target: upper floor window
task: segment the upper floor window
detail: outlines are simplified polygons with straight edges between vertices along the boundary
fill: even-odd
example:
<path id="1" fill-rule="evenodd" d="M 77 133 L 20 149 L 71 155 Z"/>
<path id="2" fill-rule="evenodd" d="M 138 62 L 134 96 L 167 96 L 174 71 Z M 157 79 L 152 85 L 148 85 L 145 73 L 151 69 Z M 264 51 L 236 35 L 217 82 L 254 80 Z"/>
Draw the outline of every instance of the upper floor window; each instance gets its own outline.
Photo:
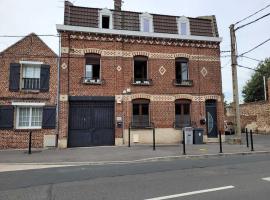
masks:
<path id="1" fill-rule="evenodd" d="M 103 9 L 99 11 L 99 28 L 107 29 L 111 29 L 113 28 L 113 24 L 112 13 L 110 10 L 106 9 Z"/>
<path id="2" fill-rule="evenodd" d="M 22 83 L 22 89 L 27 90 L 39 90 L 40 88 L 40 73 L 41 65 L 33 64 L 23 64 L 22 67 L 23 74 L 22 79 L 21 85 Z"/>
<path id="3" fill-rule="evenodd" d="M 179 34 L 184 35 L 190 35 L 190 26 L 189 19 L 183 16 L 179 18 L 178 19 L 178 30 Z"/>
<path id="4" fill-rule="evenodd" d="M 148 58 L 144 56 L 136 56 L 135 55 L 134 60 L 133 84 L 144 85 L 150 85 L 152 80 L 148 79 Z"/>
<path id="5" fill-rule="evenodd" d="M 190 80 L 189 79 L 189 70 L 188 59 L 186 58 L 177 58 L 175 61 L 175 85 L 188 86 L 192 86 L 193 82 Z"/>
<path id="6" fill-rule="evenodd" d="M 100 55 L 98 54 L 86 54 L 85 57 L 85 73 L 84 82 L 87 83 L 97 83 L 97 84 L 101 83 L 101 77 L 100 79 L 101 74 L 100 65 Z"/>
<path id="7" fill-rule="evenodd" d="M 140 30 L 143 32 L 153 32 L 153 16 L 148 13 L 144 13 L 140 15 Z"/>
<path id="8" fill-rule="evenodd" d="M 27 61 L 22 61 L 19 63 L 11 63 L 10 65 L 9 82 L 9 90 L 12 91 L 26 90 L 29 91 L 33 90 L 35 91 L 48 92 L 49 90 L 50 70 L 50 66 L 46 65 L 41 62 Z"/>

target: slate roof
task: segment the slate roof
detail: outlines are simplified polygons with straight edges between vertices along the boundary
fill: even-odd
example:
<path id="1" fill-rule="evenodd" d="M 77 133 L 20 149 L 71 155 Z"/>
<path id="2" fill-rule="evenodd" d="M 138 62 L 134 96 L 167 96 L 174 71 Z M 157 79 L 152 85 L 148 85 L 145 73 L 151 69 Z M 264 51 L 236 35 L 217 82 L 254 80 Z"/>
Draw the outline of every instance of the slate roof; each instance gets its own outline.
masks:
<path id="1" fill-rule="evenodd" d="M 64 25 L 68 25 L 77 26 L 87 27 L 98 28 L 98 12 L 103 9 L 97 8 L 92 8 L 75 6 L 71 3 L 65 0 L 65 6 Z M 205 16 L 194 18 L 188 17 L 190 24 L 190 31 L 191 35 L 198 36 L 219 37 L 218 31 L 216 23 L 216 19 L 214 15 L 210 16 Z M 113 28 L 119 30 L 140 31 L 140 17 L 139 17 L 141 13 L 137 12 L 125 11 L 121 11 L 111 10 L 113 14 Z M 156 14 L 152 14 L 153 18 L 153 24 L 154 32 L 157 33 L 178 34 L 177 19 L 180 16 L 173 16 Z"/>

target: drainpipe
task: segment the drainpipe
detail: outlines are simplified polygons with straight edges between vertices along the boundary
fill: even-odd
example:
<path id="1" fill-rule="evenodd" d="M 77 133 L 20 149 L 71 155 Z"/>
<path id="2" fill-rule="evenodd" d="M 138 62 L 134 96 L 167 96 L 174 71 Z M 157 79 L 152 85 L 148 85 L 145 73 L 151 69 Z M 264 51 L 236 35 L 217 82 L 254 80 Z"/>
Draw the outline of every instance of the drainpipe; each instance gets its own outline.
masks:
<path id="1" fill-rule="evenodd" d="M 61 33 L 59 36 L 59 52 L 58 52 L 59 54 L 57 60 L 57 99 L 56 116 L 56 124 L 57 128 L 56 141 L 56 147 L 58 147 L 59 131 L 59 111 L 60 95 L 60 70 L 61 54 Z"/>

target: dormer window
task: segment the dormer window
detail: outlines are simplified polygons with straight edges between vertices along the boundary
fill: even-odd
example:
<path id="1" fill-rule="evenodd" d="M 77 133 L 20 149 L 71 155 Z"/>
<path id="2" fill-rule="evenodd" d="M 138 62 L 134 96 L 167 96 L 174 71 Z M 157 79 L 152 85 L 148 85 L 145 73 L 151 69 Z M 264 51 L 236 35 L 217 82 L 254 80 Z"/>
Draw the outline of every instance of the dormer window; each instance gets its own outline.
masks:
<path id="1" fill-rule="evenodd" d="M 189 19 L 184 16 L 183 16 L 179 18 L 178 19 L 178 31 L 180 35 L 190 35 L 190 26 Z"/>
<path id="2" fill-rule="evenodd" d="M 148 13 L 144 13 L 140 15 L 140 30 L 143 32 L 153 32 L 153 16 Z"/>
<path id="3" fill-rule="evenodd" d="M 99 28 L 106 29 L 112 29 L 113 27 L 113 22 L 112 11 L 109 11 L 111 10 L 105 8 L 105 9 L 100 10 L 99 13 Z"/>

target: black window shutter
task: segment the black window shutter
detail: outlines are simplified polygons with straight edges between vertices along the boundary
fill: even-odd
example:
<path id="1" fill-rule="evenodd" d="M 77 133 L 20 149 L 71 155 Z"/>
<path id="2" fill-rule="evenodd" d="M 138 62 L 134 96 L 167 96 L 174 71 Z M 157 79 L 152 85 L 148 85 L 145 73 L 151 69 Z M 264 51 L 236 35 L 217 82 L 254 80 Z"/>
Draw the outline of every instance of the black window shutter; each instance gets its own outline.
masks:
<path id="1" fill-rule="evenodd" d="M 14 120 L 14 108 L 15 107 L 7 105 L 9 106 L 0 106 L 0 130 L 1 128 L 4 129 L 11 129 L 13 128 Z"/>
<path id="2" fill-rule="evenodd" d="M 48 65 L 41 65 L 40 80 L 40 91 L 43 92 L 48 92 L 49 90 L 50 74 L 50 66 Z"/>
<path id="3" fill-rule="evenodd" d="M 43 115 L 42 124 L 42 128 L 47 129 L 55 129 L 56 125 L 56 107 L 54 106 L 47 106 L 43 108 Z"/>
<path id="4" fill-rule="evenodd" d="M 10 64 L 10 68 L 9 85 L 9 90 L 12 91 L 19 91 L 20 87 L 20 66 L 22 66 L 18 63 L 12 63 Z"/>

